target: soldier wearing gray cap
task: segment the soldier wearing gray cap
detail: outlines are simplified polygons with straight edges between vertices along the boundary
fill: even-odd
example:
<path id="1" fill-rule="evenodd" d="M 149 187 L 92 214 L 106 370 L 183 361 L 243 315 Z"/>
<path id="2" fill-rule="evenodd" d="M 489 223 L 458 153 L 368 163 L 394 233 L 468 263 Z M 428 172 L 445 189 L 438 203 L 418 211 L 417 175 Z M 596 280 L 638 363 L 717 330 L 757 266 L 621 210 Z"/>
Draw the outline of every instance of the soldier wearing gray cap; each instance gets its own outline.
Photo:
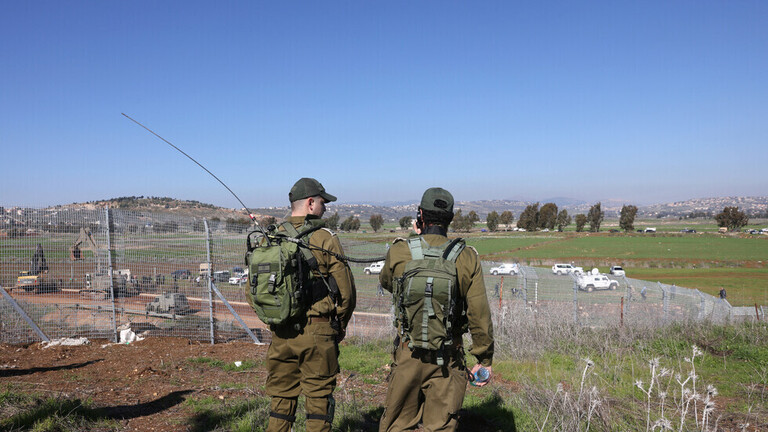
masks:
<path id="1" fill-rule="evenodd" d="M 447 228 L 453 218 L 454 199 L 450 192 L 441 188 L 430 188 L 423 194 L 414 228 L 418 234 L 407 239 L 397 239 L 389 249 L 380 278 L 381 287 L 391 292 L 395 290 L 395 298 L 401 297 L 404 280 L 410 274 L 415 274 L 420 261 L 435 261 L 422 258 L 429 256 L 448 257 L 454 264 L 455 273 L 447 272 L 456 280 L 457 293 L 456 310 L 446 314 L 452 325 L 446 326 L 443 346 L 437 351 L 431 349 L 414 329 L 420 323 L 406 322 L 411 311 L 399 315 L 394 355 L 383 414 L 380 423 L 379 432 L 400 431 L 414 429 L 421 421 L 425 431 L 454 431 L 457 426 L 457 414 L 462 404 L 468 379 L 463 346 L 463 334 L 470 330 L 473 344 L 469 352 L 477 358 L 472 374 L 484 367 L 488 374 L 479 385 L 484 385 L 490 377 L 494 345 L 492 321 L 480 262 L 476 251 L 470 247 L 464 247 L 460 238 L 450 241 L 447 236 Z M 421 332 L 428 333 L 436 316 L 434 303 L 427 304 L 426 300 L 432 301 L 432 294 L 437 298 L 437 277 L 428 277 L 426 283 L 424 309 L 430 309 L 429 314 L 422 311 L 419 320 L 430 323 L 421 327 Z M 415 276 L 408 288 L 409 292 L 415 290 L 418 280 Z M 406 307 L 404 302 L 396 300 L 396 309 Z M 443 264 L 427 264 L 431 270 Z M 432 339 L 432 335 L 423 334 L 428 339 Z"/>
<path id="2" fill-rule="evenodd" d="M 356 295 L 353 277 L 349 265 L 330 254 L 313 249 L 312 253 L 318 262 L 318 270 L 323 277 L 333 279 L 338 287 L 339 294 L 336 300 L 330 294 L 311 305 L 301 326 L 272 327 L 272 340 L 267 355 L 268 374 L 265 391 L 272 397 L 267 432 L 289 432 L 294 422 L 299 395 L 304 394 L 308 432 L 331 431 L 335 404 L 332 394 L 336 384 L 336 377 L 339 372 L 338 355 L 338 343 L 343 337 L 355 306 Z M 336 197 L 327 193 L 320 182 L 312 178 L 302 178 L 290 189 L 291 215 L 288 220 L 298 231 L 324 224 L 321 218 L 325 211 L 325 203 L 335 201 Z M 344 254 L 339 240 L 333 232 L 324 228 L 314 232 L 309 239 L 310 246 L 334 252 L 339 255 Z"/>

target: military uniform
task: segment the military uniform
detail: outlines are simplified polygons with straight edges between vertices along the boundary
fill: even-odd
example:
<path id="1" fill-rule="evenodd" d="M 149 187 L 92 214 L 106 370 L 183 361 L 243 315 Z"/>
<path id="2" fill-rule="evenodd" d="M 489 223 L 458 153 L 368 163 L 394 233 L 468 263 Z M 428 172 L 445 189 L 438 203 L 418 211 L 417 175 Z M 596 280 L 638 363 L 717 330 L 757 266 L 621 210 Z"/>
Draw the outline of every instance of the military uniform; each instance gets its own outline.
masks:
<path id="1" fill-rule="evenodd" d="M 339 304 L 337 307 L 330 295 L 314 303 L 307 312 L 298 330 L 293 326 L 272 326 L 272 340 L 267 355 L 268 378 L 266 384 L 266 391 L 272 397 L 268 432 L 289 432 L 295 419 L 298 397 L 302 393 L 306 398 L 306 431 L 330 431 L 333 418 L 334 404 L 332 394 L 336 384 L 336 377 L 339 372 L 338 355 L 338 345 L 339 331 L 343 334 L 354 310 L 356 299 L 354 283 L 351 271 L 345 263 L 327 252 L 311 250 L 317 260 L 319 272 L 325 276 L 333 276 L 339 289 Z M 311 234 L 309 241 L 310 245 L 340 254 L 344 254 L 339 239 L 329 230 L 321 229 Z M 313 225 L 319 222 L 319 216 L 309 215 L 305 216 L 292 216 L 287 220 L 298 230 L 307 223 Z M 334 329 L 332 325 L 337 316 L 340 324 L 340 330 Z"/>
<path id="2" fill-rule="evenodd" d="M 453 329 L 453 345 L 443 362 L 438 362 L 438 354 L 434 351 L 410 348 L 407 341 L 396 337 L 394 357 L 385 404 L 385 410 L 380 423 L 379 432 L 401 431 L 415 428 L 421 420 L 425 431 L 454 431 L 457 425 L 457 413 L 462 404 L 468 379 L 462 343 L 462 336 L 467 327 L 457 326 Z M 469 352 L 477 358 L 478 363 L 486 367 L 491 366 L 494 346 L 492 321 L 484 284 L 482 269 L 477 253 L 473 248 L 468 247 L 461 252 L 456 260 L 459 293 L 465 306 L 468 328 L 472 336 L 472 346 Z M 383 288 L 392 292 L 395 278 L 402 276 L 406 263 L 412 260 L 407 240 L 398 239 L 389 250 L 379 279 Z M 431 246 L 441 246 L 449 240 L 444 234 L 427 234 L 421 237 Z M 452 212 L 453 201 L 451 196 L 450 207 Z M 402 334 L 399 328 L 398 335 Z"/>

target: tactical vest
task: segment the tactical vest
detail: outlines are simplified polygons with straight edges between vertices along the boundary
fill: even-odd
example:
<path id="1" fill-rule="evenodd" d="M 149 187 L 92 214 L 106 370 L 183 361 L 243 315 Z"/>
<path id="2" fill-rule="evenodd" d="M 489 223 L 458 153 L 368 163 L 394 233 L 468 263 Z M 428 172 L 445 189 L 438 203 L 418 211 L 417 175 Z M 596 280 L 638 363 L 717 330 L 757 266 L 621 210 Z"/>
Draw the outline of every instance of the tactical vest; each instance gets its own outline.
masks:
<path id="1" fill-rule="evenodd" d="M 402 276 L 394 279 L 395 325 L 408 340 L 409 347 L 433 351 L 437 351 L 437 363 L 442 366 L 444 350 L 453 345 L 453 337 L 457 330 L 456 326 L 461 326 L 465 313 L 462 299 L 459 290 L 456 260 L 465 247 L 464 239 L 456 239 L 437 246 L 431 246 L 420 236 L 407 239 L 412 260 L 407 262 Z"/>
<path id="2" fill-rule="evenodd" d="M 300 238 L 322 227 L 323 221 L 307 221 L 300 232 L 289 222 L 281 223 L 282 231 L 273 225 L 269 227 L 265 237 L 261 235 L 259 240 L 251 242 L 251 234 L 262 234 L 260 231 L 252 231 L 247 238 L 247 251 L 245 257 L 245 263 L 249 272 L 249 281 L 245 288 L 246 299 L 258 316 L 265 324 L 277 326 L 292 325 L 297 328 L 312 304 L 328 295 L 331 289 L 327 280 L 319 273 L 317 260 L 307 246 L 299 246 Z"/>

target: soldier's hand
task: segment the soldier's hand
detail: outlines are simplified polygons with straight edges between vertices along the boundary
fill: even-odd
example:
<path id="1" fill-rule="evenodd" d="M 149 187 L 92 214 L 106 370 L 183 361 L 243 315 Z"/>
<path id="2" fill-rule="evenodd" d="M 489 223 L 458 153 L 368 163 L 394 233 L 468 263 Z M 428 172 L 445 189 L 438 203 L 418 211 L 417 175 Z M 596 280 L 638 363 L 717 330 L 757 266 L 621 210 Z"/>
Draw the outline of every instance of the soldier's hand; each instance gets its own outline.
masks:
<path id="1" fill-rule="evenodd" d="M 477 374 L 480 369 L 483 368 L 487 370 L 488 375 L 487 379 L 483 380 L 479 380 L 478 378 L 475 378 L 472 384 L 478 387 L 481 387 L 487 384 L 490 380 L 492 376 L 492 367 L 490 366 L 485 367 L 478 363 L 472 368 L 471 373 L 473 377 L 477 377 Z"/>

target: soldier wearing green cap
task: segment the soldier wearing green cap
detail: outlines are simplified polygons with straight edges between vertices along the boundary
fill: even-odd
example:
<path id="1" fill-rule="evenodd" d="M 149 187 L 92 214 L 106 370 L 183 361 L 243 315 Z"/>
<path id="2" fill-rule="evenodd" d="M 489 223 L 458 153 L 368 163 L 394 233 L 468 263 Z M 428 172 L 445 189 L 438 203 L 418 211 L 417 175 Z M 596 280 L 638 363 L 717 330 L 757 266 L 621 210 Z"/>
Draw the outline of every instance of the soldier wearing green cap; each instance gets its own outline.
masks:
<path id="1" fill-rule="evenodd" d="M 472 345 L 469 351 L 478 360 L 471 373 L 483 367 L 488 370 L 490 376 L 494 345 L 492 321 L 480 262 L 476 250 L 466 246 L 455 259 L 455 264 L 460 310 L 455 313 L 462 318 L 464 324 L 451 327 L 453 341 L 447 351 L 438 355 L 433 351 L 411 346 L 400 321 L 395 344 L 394 356 L 385 403 L 385 409 L 380 422 L 379 432 L 400 431 L 414 429 L 421 422 L 425 431 L 454 431 L 457 426 L 457 414 L 462 404 L 468 379 L 463 346 L 463 335 L 469 328 L 472 338 Z M 412 239 L 420 239 L 431 247 L 452 244 L 447 237 L 447 229 L 453 218 L 454 199 L 450 192 L 441 188 L 430 188 L 423 194 L 414 228 L 418 236 L 407 239 L 397 239 L 388 251 L 384 267 L 380 275 L 380 282 L 384 289 L 392 292 L 398 278 L 402 277 L 407 264 L 414 259 Z"/>
<path id="2" fill-rule="evenodd" d="M 336 384 L 336 377 L 339 372 L 338 355 L 338 343 L 343 337 L 355 306 L 356 295 L 353 277 L 349 265 L 330 254 L 313 248 L 312 252 L 319 265 L 319 271 L 324 277 L 333 279 L 338 287 L 338 298 L 334 299 L 331 293 L 312 304 L 300 326 L 271 327 L 272 339 L 267 355 L 268 374 L 265 391 L 271 396 L 270 415 L 267 432 L 289 432 L 294 422 L 299 394 L 304 394 L 306 411 L 306 431 L 331 431 L 335 404 L 332 394 Z M 335 201 L 336 197 L 328 193 L 319 181 L 312 178 L 302 178 L 290 189 L 291 215 L 287 220 L 299 231 L 324 223 L 321 218 L 325 211 L 325 203 Z M 308 243 L 312 246 L 343 255 L 342 247 L 338 238 L 329 230 L 323 228 L 312 233 Z"/>

